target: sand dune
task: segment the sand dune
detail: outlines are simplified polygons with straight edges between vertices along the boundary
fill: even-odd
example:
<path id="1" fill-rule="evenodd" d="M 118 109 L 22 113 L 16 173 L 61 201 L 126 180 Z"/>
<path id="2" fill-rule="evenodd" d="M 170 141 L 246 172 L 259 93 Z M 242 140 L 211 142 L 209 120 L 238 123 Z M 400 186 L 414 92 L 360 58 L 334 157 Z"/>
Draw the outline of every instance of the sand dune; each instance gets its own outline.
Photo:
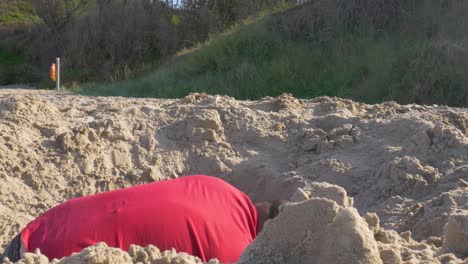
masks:
<path id="1" fill-rule="evenodd" d="M 254 200 L 273 199 L 291 199 L 276 219 L 267 223 L 264 230 L 242 255 L 240 263 L 468 263 L 468 110 L 437 106 L 401 105 L 391 102 L 375 105 L 369 105 L 342 99 L 323 97 L 301 101 L 288 95 L 256 101 L 238 101 L 228 97 L 193 94 L 179 100 L 86 97 L 55 92 L 22 90 L 1 90 L 0 95 L 0 253 L 13 237 L 30 221 L 49 208 L 71 198 L 191 174 L 206 174 L 220 177 L 240 188 Z M 174 251 L 159 252 L 155 247 L 132 247 L 128 253 L 99 244 L 57 263 L 201 263 L 199 259 Z M 19 263 L 50 263 L 38 252 L 27 256 Z"/>

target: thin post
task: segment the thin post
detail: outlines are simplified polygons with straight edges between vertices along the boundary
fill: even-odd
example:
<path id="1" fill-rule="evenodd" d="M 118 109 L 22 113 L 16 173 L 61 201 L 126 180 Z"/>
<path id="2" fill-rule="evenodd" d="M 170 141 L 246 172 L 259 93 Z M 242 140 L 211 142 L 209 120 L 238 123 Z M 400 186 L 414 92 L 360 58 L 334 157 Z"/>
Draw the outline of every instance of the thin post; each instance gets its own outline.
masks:
<path id="1" fill-rule="evenodd" d="M 57 91 L 60 91 L 60 58 L 56 58 L 56 68 L 57 66 L 56 73 L 57 73 L 56 80 L 56 87 Z"/>

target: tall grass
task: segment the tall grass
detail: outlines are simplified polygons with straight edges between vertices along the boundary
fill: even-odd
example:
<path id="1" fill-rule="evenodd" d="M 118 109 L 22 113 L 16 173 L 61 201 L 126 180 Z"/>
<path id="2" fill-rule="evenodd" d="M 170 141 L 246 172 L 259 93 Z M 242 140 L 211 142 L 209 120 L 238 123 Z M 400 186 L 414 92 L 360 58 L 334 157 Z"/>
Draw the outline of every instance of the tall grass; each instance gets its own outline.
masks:
<path id="1" fill-rule="evenodd" d="M 468 35 L 460 28 L 454 30 L 453 25 L 467 22 L 463 10 L 468 11 L 467 4 L 457 5 L 455 1 L 429 1 L 408 2 L 404 1 L 362 0 L 347 1 L 341 0 L 317 1 L 265 17 L 252 24 L 240 26 L 228 34 L 221 35 L 175 63 L 167 64 L 151 74 L 131 81 L 85 88 L 84 93 L 96 95 L 116 95 L 140 97 L 180 97 L 192 92 L 204 92 L 212 94 L 225 94 L 241 99 L 255 99 L 265 96 L 274 96 L 287 92 L 302 98 L 307 98 L 324 95 L 345 97 L 371 103 L 387 100 L 395 100 L 402 103 L 446 104 L 456 106 L 468 106 L 468 77 L 465 73 L 468 65 L 468 50 L 465 45 Z"/>

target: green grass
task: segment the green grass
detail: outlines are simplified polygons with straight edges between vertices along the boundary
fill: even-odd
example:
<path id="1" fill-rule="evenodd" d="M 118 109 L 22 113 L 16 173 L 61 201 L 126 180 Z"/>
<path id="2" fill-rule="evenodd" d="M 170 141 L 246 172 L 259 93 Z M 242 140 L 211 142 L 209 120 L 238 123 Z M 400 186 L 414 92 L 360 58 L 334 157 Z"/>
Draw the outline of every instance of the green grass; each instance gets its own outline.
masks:
<path id="1" fill-rule="evenodd" d="M 323 95 L 344 97 L 371 103 L 393 100 L 403 103 L 415 102 L 429 104 L 435 103 L 457 106 L 468 106 L 468 78 L 465 73 L 468 65 L 468 52 L 456 50 L 455 45 L 449 41 L 443 41 L 439 38 L 426 38 L 421 34 L 379 33 L 372 30 L 345 31 L 338 28 L 331 31 L 312 31 L 307 28 L 295 34 L 277 28 L 275 23 L 278 17 L 291 11 L 264 17 L 255 22 L 240 26 L 216 38 L 174 62 L 164 65 L 151 74 L 132 80 L 118 83 L 93 86 L 85 88 L 80 92 L 92 95 L 114 95 L 138 97 L 151 97 L 178 98 L 193 92 L 201 92 L 229 95 L 239 99 L 256 99 L 266 96 L 276 96 L 287 92 L 301 98 L 310 98 Z"/>

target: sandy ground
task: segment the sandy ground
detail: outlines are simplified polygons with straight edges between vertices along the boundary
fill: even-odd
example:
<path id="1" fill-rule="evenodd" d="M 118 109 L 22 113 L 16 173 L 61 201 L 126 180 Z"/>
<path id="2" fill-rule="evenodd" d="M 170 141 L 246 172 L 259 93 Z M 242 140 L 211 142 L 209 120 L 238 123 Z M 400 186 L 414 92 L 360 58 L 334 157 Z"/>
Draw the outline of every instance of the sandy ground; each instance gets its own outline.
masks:
<path id="1" fill-rule="evenodd" d="M 238 263 L 468 263 L 468 110 L 438 106 L 400 105 L 390 102 L 374 106 L 341 99 L 324 97 L 308 100 L 299 100 L 287 95 L 255 101 L 237 101 L 228 97 L 194 94 L 178 100 L 85 97 L 49 91 L 0 90 L 0 253 L 13 237 L 30 221 L 49 208 L 71 198 L 191 174 L 206 174 L 220 177 L 240 188 L 254 200 L 273 199 L 291 199 L 276 219 L 267 223 L 264 230 L 244 253 Z M 202 263 L 195 258 L 172 251 L 161 252 L 153 247 L 134 247 L 126 252 L 99 244 L 69 258 L 63 259 L 59 263 Z M 27 256 L 21 263 L 50 263 L 38 252 Z"/>

